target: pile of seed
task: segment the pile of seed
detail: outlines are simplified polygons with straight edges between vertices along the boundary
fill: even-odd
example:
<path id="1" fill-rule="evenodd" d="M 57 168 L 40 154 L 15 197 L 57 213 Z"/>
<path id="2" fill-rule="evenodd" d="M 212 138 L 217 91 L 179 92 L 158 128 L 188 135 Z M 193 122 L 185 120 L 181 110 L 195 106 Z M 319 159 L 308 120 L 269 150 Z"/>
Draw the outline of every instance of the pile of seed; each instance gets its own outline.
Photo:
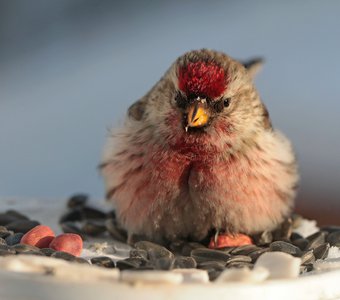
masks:
<path id="1" fill-rule="evenodd" d="M 340 247 L 340 227 L 336 226 L 324 227 L 319 231 L 305 238 L 293 231 L 299 226 L 302 218 L 297 215 L 285 220 L 275 231 L 266 231 L 251 237 L 255 244 L 238 247 L 231 247 L 215 250 L 207 248 L 208 240 L 196 242 L 181 240 L 169 243 L 166 247 L 149 241 L 141 240 L 135 242 L 128 258 L 116 261 L 107 256 L 99 256 L 86 260 L 67 253 L 47 248 L 41 249 L 32 246 L 20 244 L 20 240 L 23 234 L 39 224 L 18 212 L 10 210 L 0 214 L 0 255 L 27 254 L 44 255 L 82 263 L 88 263 L 107 268 L 117 268 L 121 270 L 171 270 L 177 268 L 195 268 L 207 270 L 210 280 L 216 279 L 225 268 L 238 268 L 245 267 L 252 268 L 257 259 L 264 253 L 270 251 L 281 251 L 301 258 L 300 274 L 312 271 L 315 260 L 327 257 L 330 246 Z M 112 238 L 126 243 L 127 235 L 124 229 L 119 226 L 114 211 L 104 212 L 88 205 L 88 195 L 79 194 L 71 197 L 67 203 L 67 212 L 60 217 L 60 226 L 65 233 L 75 233 L 81 235 L 85 240 L 91 237 L 100 236 L 106 239 Z"/>

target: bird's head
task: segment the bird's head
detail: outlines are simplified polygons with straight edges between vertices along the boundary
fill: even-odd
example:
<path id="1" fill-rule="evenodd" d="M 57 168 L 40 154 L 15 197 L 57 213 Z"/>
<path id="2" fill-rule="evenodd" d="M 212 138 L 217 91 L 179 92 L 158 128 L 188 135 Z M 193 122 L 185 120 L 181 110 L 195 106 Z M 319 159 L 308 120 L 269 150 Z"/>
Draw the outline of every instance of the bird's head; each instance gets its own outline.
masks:
<path id="1" fill-rule="evenodd" d="M 160 134 L 160 140 L 165 137 L 167 141 L 181 141 L 180 144 L 210 145 L 214 144 L 218 146 L 237 143 L 255 133 L 258 128 L 265 126 L 268 118 L 264 106 L 261 102 L 252 81 L 252 73 L 256 68 L 248 68 L 239 62 L 220 52 L 204 49 L 189 52 L 178 58 L 161 80 L 146 96 L 152 105 L 147 105 L 153 109 L 148 111 L 148 118 L 155 124 L 159 124 L 157 130 Z M 253 67 L 258 64 L 252 64 Z"/>

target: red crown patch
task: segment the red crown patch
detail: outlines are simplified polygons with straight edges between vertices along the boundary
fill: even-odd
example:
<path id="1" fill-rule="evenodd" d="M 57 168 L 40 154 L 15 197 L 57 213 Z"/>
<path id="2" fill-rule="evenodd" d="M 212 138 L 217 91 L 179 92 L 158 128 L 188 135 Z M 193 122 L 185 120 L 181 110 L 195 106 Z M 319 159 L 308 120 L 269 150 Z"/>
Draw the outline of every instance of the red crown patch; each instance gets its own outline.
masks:
<path id="1" fill-rule="evenodd" d="M 213 98 L 220 96 L 226 88 L 227 82 L 226 83 L 225 73 L 223 68 L 217 65 L 211 63 L 199 62 L 192 62 L 187 65 L 179 70 L 179 88 L 187 95 L 195 95 Z"/>

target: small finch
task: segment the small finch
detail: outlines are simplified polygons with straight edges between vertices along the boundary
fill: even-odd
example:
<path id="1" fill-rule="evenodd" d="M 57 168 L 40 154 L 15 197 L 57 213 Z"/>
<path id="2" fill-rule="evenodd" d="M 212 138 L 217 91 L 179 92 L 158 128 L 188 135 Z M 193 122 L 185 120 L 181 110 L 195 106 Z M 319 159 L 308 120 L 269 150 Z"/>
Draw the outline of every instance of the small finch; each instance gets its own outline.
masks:
<path id="1" fill-rule="evenodd" d="M 164 75 L 147 94 L 130 107 L 123 127 L 110 133 L 100 168 L 105 181 L 107 196 L 115 205 L 118 221 L 125 227 L 129 234 L 141 234 L 155 241 L 168 241 L 184 238 L 202 240 L 213 231 L 218 232 L 222 240 L 230 240 L 238 236 L 244 241 L 244 235 L 250 235 L 266 230 L 272 230 L 290 214 L 293 206 L 298 180 L 297 166 L 290 142 L 278 131 L 273 129 L 267 109 L 261 101 L 252 79 L 258 65 L 256 60 L 243 64 L 220 52 L 203 49 L 186 53 L 175 61 Z"/>

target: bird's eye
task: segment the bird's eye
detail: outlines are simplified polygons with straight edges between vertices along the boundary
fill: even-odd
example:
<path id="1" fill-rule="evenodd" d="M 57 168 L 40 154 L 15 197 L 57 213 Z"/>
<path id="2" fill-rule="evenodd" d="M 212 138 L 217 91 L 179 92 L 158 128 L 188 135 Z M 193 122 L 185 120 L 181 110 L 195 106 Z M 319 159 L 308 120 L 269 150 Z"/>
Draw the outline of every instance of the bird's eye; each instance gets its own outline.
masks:
<path id="1" fill-rule="evenodd" d="M 176 95 L 175 100 L 177 104 L 178 107 L 181 108 L 185 108 L 187 105 L 187 101 L 186 97 L 181 93 L 179 91 Z"/>
<path id="2" fill-rule="evenodd" d="M 217 112 L 222 112 L 224 106 L 224 102 L 221 100 L 216 102 L 215 101 L 213 108 L 214 106 L 214 110 Z"/>
<path id="3" fill-rule="evenodd" d="M 223 100 L 224 107 L 228 107 L 230 104 L 230 98 L 227 98 Z"/>

